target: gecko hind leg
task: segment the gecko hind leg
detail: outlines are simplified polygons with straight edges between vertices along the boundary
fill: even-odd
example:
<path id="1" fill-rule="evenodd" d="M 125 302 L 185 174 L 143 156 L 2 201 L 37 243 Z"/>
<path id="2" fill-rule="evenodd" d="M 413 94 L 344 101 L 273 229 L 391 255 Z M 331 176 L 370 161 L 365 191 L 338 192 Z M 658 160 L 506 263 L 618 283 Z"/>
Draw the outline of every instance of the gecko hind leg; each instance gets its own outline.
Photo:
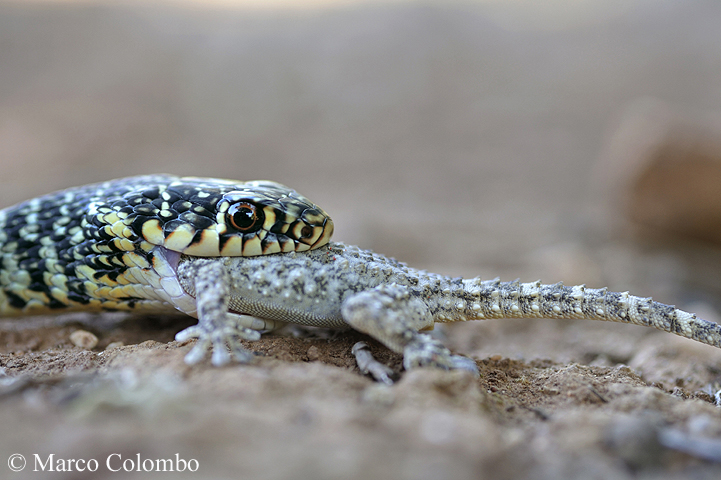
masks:
<path id="1" fill-rule="evenodd" d="M 230 276 L 219 262 L 208 262 L 198 268 L 194 276 L 195 294 L 198 318 L 198 324 L 187 328 L 176 334 L 176 340 L 183 341 L 194 338 L 198 341 L 185 357 L 185 363 L 194 364 L 206 357 L 208 348 L 212 349 L 211 363 L 217 366 L 226 364 L 234 359 L 241 363 L 249 363 L 255 355 L 243 346 L 240 340 L 259 340 L 262 331 L 270 330 L 275 327 L 262 319 L 228 312 Z M 231 349 L 227 351 L 226 345 Z"/>
<path id="2" fill-rule="evenodd" d="M 399 285 L 394 284 L 381 286 L 355 294 L 344 301 L 341 311 L 344 319 L 351 327 L 376 339 L 395 352 L 403 354 L 404 369 L 420 367 L 433 367 L 445 369 L 461 369 L 470 371 L 478 376 L 478 370 L 474 361 L 466 357 L 454 355 L 441 343 L 426 334 L 419 333 L 419 330 L 433 326 L 433 320 L 426 306 L 421 300 L 410 295 L 408 289 Z"/>

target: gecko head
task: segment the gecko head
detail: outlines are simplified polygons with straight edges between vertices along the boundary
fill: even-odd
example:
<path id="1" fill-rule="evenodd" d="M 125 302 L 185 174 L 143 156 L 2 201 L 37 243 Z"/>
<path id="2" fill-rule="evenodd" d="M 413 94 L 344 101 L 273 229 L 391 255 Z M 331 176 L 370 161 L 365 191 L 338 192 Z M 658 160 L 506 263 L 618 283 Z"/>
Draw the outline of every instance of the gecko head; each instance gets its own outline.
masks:
<path id="1" fill-rule="evenodd" d="M 207 178 L 185 177 L 164 186 L 154 186 L 135 194 L 141 201 L 129 202 L 134 208 L 124 223 L 130 225 L 136 235 L 150 244 L 187 255 L 202 257 L 231 256 L 254 256 L 285 252 L 299 252 L 313 249 L 327 244 L 333 232 L 333 222 L 326 212 L 293 189 L 272 181 L 253 181 L 245 182 Z"/>

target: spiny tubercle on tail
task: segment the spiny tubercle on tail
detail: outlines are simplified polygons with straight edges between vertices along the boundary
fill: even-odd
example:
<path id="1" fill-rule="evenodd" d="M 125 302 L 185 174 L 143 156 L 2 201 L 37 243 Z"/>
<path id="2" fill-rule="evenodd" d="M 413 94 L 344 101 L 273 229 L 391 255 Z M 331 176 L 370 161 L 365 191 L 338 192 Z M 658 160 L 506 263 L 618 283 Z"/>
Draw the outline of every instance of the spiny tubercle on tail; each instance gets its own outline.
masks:
<path id="1" fill-rule="evenodd" d="M 565 286 L 561 283 L 550 285 L 543 284 L 539 281 L 530 283 L 502 282 L 497 279 L 484 281 L 479 278 L 463 280 L 460 290 L 453 293 L 465 301 L 455 303 L 455 309 L 439 308 L 435 320 L 442 322 L 495 318 L 548 318 L 587 319 L 627 323 L 652 327 L 721 348 L 721 325 L 698 318 L 692 314 L 652 300 L 631 295 L 627 292 L 609 292 L 605 289 L 591 289 L 584 286 Z"/>

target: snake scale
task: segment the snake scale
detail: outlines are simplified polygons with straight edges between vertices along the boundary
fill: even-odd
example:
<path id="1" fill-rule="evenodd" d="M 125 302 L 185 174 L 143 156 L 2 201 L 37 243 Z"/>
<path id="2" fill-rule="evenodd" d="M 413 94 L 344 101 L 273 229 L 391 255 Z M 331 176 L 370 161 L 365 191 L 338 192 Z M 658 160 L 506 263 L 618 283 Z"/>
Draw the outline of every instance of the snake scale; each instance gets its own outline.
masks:
<path id="1" fill-rule="evenodd" d="M 414 269 L 382 255 L 330 241 L 334 223 L 323 210 L 292 189 L 271 181 L 238 181 L 151 174 L 74 188 L 39 197 L 0 211 L 0 315 L 15 316 L 74 310 L 178 310 L 199 318 L 199 323 L 178 333 L 176 340 L 198 339 L 186 358 L 187 363 L 199 362 L 212 349 L 212 362 L 218 366 L 232 359 L 248 363 L 253 355 L 239 341 L 259 339 L 260 334 L 288 323 L 326 327 L 349 327 L 367 334 L 404 356 L 404 368 L 426 366 L 477 371 L 474 361 L 452 353 L 437 340 L 422 332 L 437 323 L 493 318 L 581 318 L 637 324 L 653 327 L 721 348 L 721 326 L 670 306 L 645 298 L 581 286 L 549 285 L 491 280 L 451 278 Z M 362 346 L 353 347 L 362 370 L 389 384 L 392 371 L 364 355 Z"/>

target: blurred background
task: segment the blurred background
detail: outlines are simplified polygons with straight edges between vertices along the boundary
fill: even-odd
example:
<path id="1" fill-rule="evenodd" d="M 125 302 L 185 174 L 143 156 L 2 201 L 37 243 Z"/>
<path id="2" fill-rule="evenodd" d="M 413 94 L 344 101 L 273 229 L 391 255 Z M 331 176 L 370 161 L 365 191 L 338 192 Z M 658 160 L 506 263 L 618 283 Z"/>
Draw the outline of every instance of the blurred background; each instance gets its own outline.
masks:
<path id="1" fill-rule="evenodd" d="M 607 221 L 624 217 L 627 211 L 609 204 L 636 174 L 654 161 L 659 145 L 682 143 L 693 151 L 702 139 L 719 139 L 715 112 L 721 112 L 721 4 L 716 1 L 585 0 L 367 1 L 360 0 L 68 1 L 0 1 L 0 207 L 57 189 L 116 177 L 157 172 L 242 179 L 272 179 L 294 187 L 327 210 L 336 221 L 336 240 L 354 243 L 442 273 L 566 282 L 611 283 L 615 289 L 640 288 L 676 298 L 678 285 L 694 276 L 665 252 L 631 269 L 627 262 L 638 253 L 612 249 L 616 231 Z M 680 124 L 690 136 L 672 137 Z"/>

